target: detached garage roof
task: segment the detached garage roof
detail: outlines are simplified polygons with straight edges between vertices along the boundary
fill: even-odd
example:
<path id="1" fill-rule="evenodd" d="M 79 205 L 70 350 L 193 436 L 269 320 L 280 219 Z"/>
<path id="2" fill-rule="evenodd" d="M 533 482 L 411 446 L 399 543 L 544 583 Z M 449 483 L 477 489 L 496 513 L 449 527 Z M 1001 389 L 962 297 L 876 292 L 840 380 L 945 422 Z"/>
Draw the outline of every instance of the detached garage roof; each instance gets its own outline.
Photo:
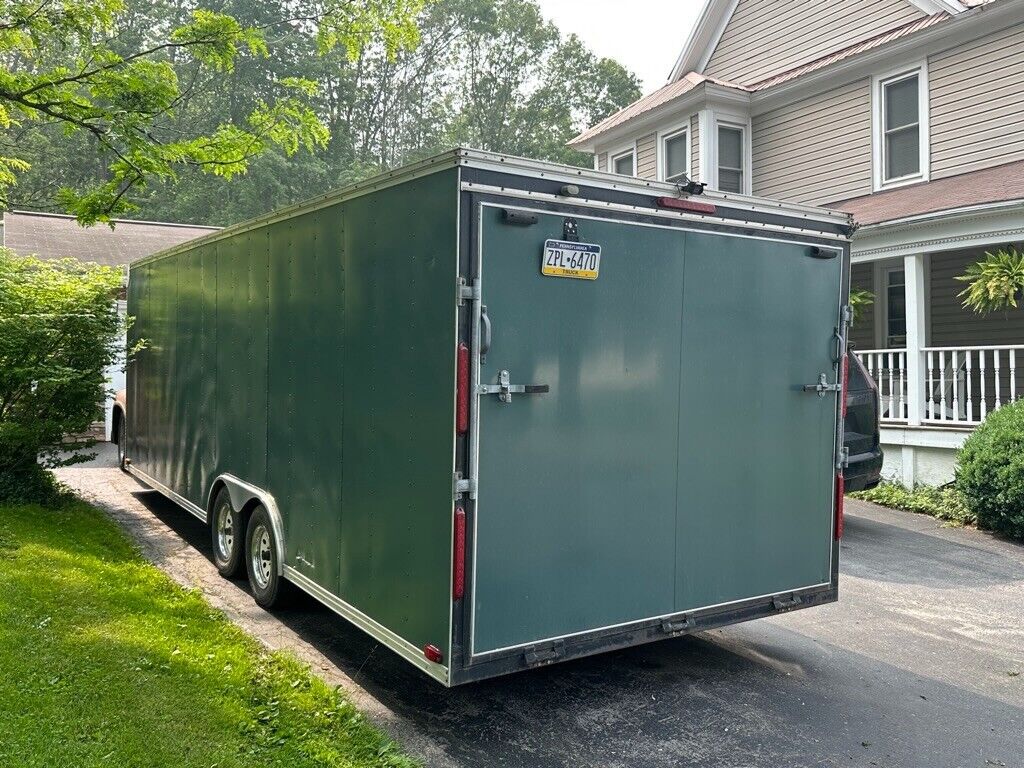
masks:
<path id="1" fill-rule="evenodd" d="M 73 217 L 55 214 L 20 211 L 9 211 L 3 215 L 3 245 L 20 255 L 35 255 L 45 259 L 72 257 L 84 262 L 92 262 L 108 266 L 122 266 L 162 250 L 216 231 L 218 227 L 145 221 L 115 220 L 113 229 L 103 223 L 88 228 L 80 226 Z"/>

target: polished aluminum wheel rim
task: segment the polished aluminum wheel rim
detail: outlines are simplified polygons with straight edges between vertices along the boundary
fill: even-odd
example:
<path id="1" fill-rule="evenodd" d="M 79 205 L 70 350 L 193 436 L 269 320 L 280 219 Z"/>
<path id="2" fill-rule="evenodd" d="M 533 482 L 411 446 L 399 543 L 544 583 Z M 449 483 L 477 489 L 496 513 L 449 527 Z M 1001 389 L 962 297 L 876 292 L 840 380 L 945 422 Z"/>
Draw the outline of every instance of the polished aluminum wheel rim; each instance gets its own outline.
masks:
<path id="1" fill-rule="evenodd" d="M 231 557 L 234 544 L 233 511 L 230 505 L 226 503 L 220 506 L 217 513 L 216 523 L 218 552 L 222 561 L 227 561 Z"/>
<path id="2" fill-rule="evenodd" d="M 271 540 L 269 532 L 264 525 L 260 524 L 254 530 L 251 543 L 251 560 L 252 570 L 256 583 L 261 589 L 266 588 L 270 581 L 272 573 L 272 557 Z"/>

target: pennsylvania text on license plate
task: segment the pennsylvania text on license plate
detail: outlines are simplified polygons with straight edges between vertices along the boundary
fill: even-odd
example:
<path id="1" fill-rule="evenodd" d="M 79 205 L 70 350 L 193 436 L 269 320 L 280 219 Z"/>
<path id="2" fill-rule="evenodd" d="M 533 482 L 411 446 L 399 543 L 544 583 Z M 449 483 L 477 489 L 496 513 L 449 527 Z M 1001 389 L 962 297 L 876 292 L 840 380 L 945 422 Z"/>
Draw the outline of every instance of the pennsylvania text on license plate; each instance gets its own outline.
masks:
<path id="1" fill-rule="evenodd" d="M 593 280 L 598 278 L 601 254 L 601 249 L 599 245 L 549 239 L 544 244 L 542 264 L 542 274 L 549 276 L 566 277 Z"/>

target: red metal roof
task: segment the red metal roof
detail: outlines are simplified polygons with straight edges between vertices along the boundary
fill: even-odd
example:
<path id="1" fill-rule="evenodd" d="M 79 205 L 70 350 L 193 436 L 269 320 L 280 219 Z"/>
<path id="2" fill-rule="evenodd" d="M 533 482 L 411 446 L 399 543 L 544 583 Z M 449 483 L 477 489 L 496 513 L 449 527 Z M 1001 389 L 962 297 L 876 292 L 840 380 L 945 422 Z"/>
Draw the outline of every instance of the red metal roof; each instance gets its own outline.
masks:
<path id="1" fill-rule="evenodd" d="M 750 90 L 737 84 L 691 72 L 676 82 L 668 84 L 619 111 L 577 136 L 569 142 L 569 146 L 577 146 L 622 124 L 671 101 L 693 90 L 704 83 L 709 82 L 743 91 Z"/>
<path id="2" fill-rule="evenodd" d="M 859 225 L 865 226 L 932 213 L 937 213 L 987 204 L 1024 199 L 1024 160 L 985 169 L 833 203 L 828 206 L 852 214 Z"/>

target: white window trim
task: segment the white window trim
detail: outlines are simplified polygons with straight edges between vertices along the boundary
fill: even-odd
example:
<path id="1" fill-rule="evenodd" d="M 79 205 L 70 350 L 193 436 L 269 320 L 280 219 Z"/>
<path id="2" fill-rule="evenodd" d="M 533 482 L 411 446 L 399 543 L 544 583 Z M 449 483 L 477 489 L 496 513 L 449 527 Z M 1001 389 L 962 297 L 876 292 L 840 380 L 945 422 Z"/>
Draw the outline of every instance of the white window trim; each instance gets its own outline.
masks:
<path id="1" fill-rule="evenodd" d="M 929 87 L 927 62 L 923 61 L 873 76 L 872 81 L 872 148 L 873 190 L 878 191 L 928 181 L 930 177 L 930 146 Z M 919 137 L 920 171 L 916 174 L 889 180 L 884 179 L 885 166 L 884 159 L 884 106 L 883 89 L 885 85 L 914 75 L 918 75 L 919 99 Z"/>
<path id="2" fill-rule="evenodd" d="M 691 122 L 688 117 L 684 122 L 674 124 L 663 130 L 658 131 L 656 149 L 657 177 L 658 181 L 667 181 L 667 154 L 665 150 L 665 142 L 685 132 L 687 137 L 685 147 L 685 157 L 686 173 L 689 179 L 693 179 L 692 160 L 692 147 Z"/>
<path id="3" fill-rule="evenodd" d="M 705 116 L 702 112 L 701 129 L 701 164 L 707 175 L 707 179 L 702 179 L 712 189 L 719 190 L 718 167 L 718 130 L 720 126 L 742 130 L 743 137 L 743 188 L 739 194 L 748 195 L 752 194 L 752 127 L 750 118 L 743 116 L 716 111 L 711 111 Z"/>
<path id="4" fill-rule="evenodd" d="M 632 154 L 633 166 L 633 177 L 636 177 L 638 169 L 637 166 L 637 142 L 633 141 L 628 144 L 619 146 L 616 150 L 608 152 L 607 166 L 606 170 L 610 173 L 615 173 L 615 161 L 628 154 Z"/>

